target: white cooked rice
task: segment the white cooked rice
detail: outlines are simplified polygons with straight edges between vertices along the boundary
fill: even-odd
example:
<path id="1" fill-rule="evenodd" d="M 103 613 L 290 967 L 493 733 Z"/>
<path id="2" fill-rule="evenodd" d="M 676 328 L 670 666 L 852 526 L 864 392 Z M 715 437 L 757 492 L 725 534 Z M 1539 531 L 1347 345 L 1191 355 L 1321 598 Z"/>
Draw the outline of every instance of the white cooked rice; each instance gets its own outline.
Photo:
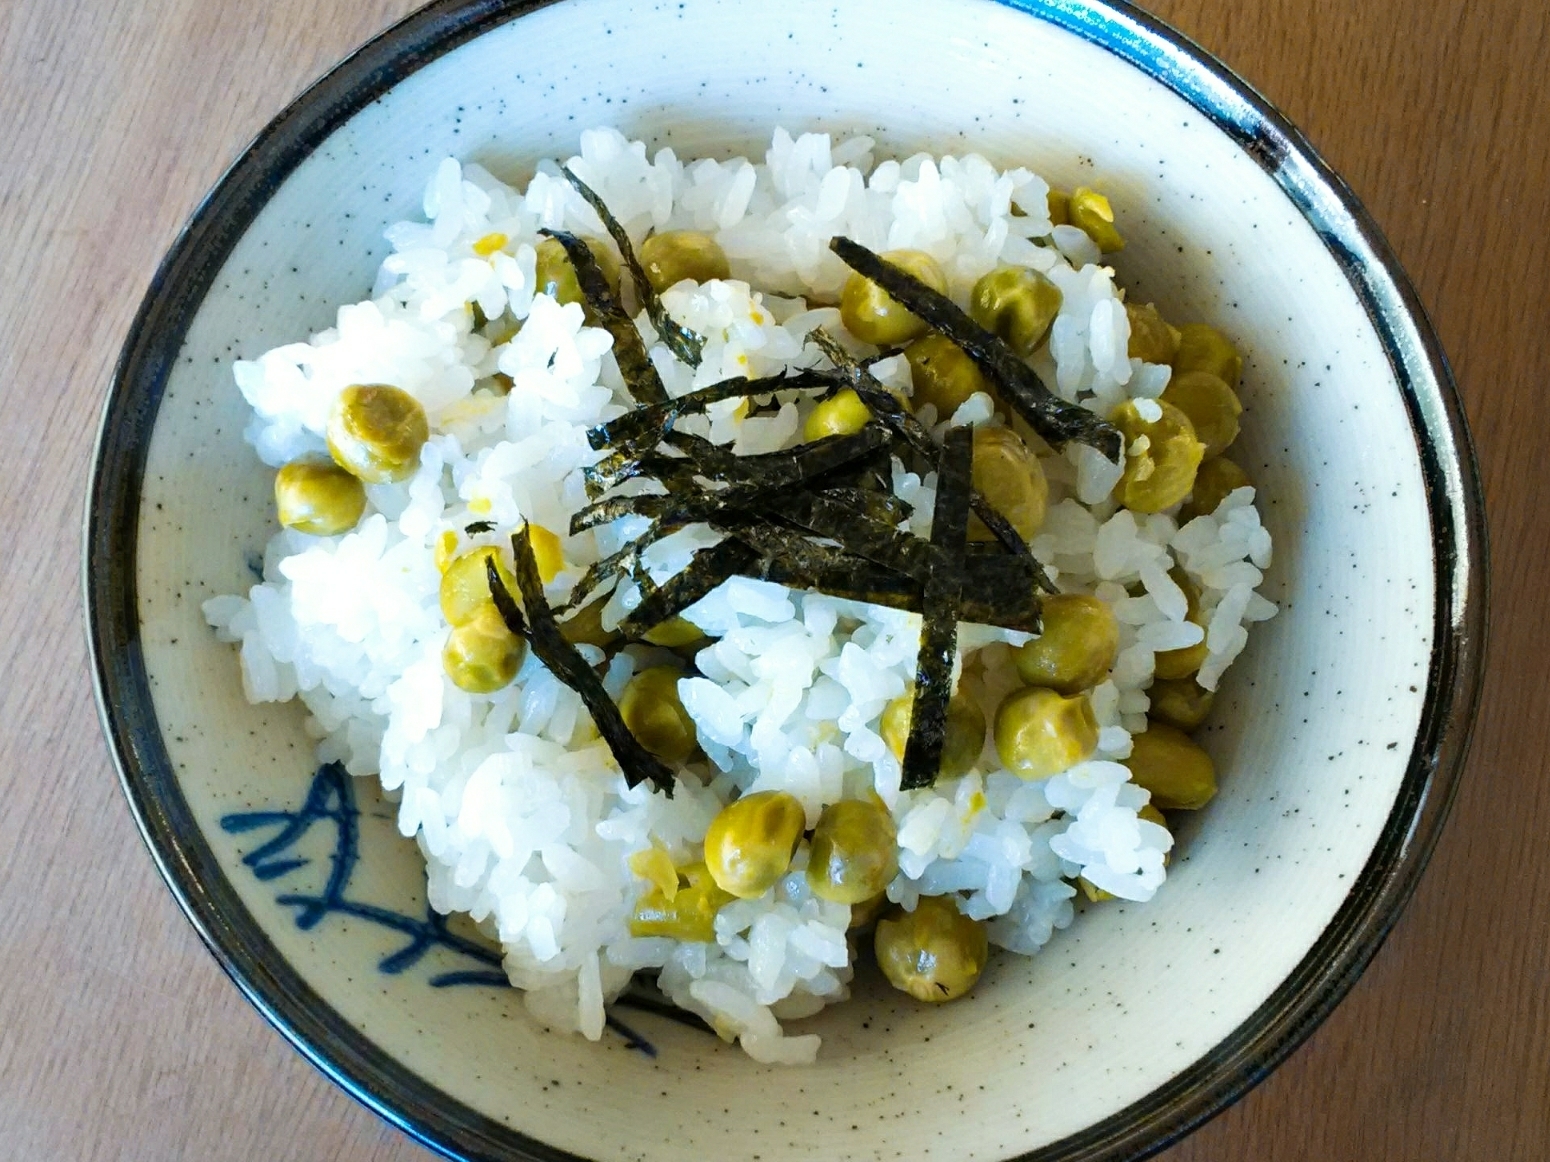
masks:
<path id="1" fill-rule="evenodd" d="M 763 1061 L 811 1061 L 819 1038 L 785 1035 L 780 1025 L 847 996 L 849 908 L 813 898 L 798 864 L 770 893 L 720 910 L 714 945 L 630 937 L 625 920 L 646 885 L 628 868 L 630 854 L 659 843 L 681 864 L 697 857 L 707 822 L 734 795 L 775 788 L 795 794 L 813 823 L 824 804 L 876 790 L 899 823 L 900 870 L 887 895 L 910 908 L 921 895 L 951 893 L 1003 949 L 1032 954 L 1072 920 L 1076 877 L 1126 900 L 1147 901 L 1162 884 L 1171 835 L 1136 814 L 1148 799 L 1120 764 L 1145 720 L 1155 652 L 1207 642 L 1199 682 L 1211 689 L 1273 605 L 1256 593 L 1272 549 L 1247 487 L 1189 523 L 1117 509 L 1109 497 L 1119 470 L 1081 444 L 1040 458 L 1051 483 L 1051 511 L 1032 548 L 1064 589 L 1096 593 L 1116 610 L 1122 646 L 1112 674 L 1090 694 L 1100 731 L 1098 754 L 1054 778 L 1029 784 L 1002 769 L 989 741 L 974 771 L 926 790 L 900 792 L 900 767 L 878 733 L 880 711 L 914 678 L 918 616 L 735 577 L 686 613 L 713 639 L 679 688 L 708 760 L 704 781 L 682 778 L 674 798 L 627 785 L 576 696 L 530 655 L 513 685 L 487 697 L 465 694 L 443 677 L 435 545 L 450 529 L 461 550 L 500 539 L 461 531 L 477 520 L 508 530 L 527 520 L 560 534 L 566 567 L 547 589 L 559 601 L 587 566 L 641 532 L 636 519 L 567 537 L 570 515 L 586 502 L 578 469 L 595 460 L 584 431 L 629 407 L 607 333 L 584 325 L 582 309 L 533 294 L 540 227 L 601 235 L 600 224 L 549 161 L 521 191 L 448 158 L 426 188 L 425 221 L 396 224 L 371 299 L 339 309 L 336 328 L 235 364 L 235 381 L 254 411 L 246 436 L 270 466 L 324 449 L 324 421 L 336 393 L 351 382 L 393 382 L 424 404 L 434 432 L 410 481 L 370 487 L 368 515 L 352 533 L 326 539 L 282 530 L 268 546 L 261 585 L 205 603 L 206 619 L 240 648 L 244 691 L 252 702 L 303 699 L 321 758 L 379 778 L 427 860 L 430 902 L 441 911 L 466 911 L 503 945 L 507 973 L 544 1022 L 600 1037 L 605 1005 L 638 969 L 658 969 L 661 989 Z M 691 228 L 713 233 L 731 259 L 732 280 L 677 286 L 663 296 L 670 313 L 708 340 L 697 370 L 672 359 L 643 315 L 637 321 L 669 393 L 821 361 L 802 337 L 816 325 L 840 332 L 839 312 L 799 297 L 834 300 L 848 272 L 826 245 L 839 232 L 877 250 L 910 247 L 935 256 L 960 302 L 978 276 L 1005 261 L 1037 267 L 1061 288 L 1065 301 L 1034 366 L 1060 394 L 1104 413 L 1128 398 L 1154 409 L 1170 370 L 1125 357 L 1129 326 L 1113 276 L 1084 232 L 1049 222 L 1045 181 L 1024 169 L 1000 171 L 979 156 L 874 161 L 870 139 L 776 132 L 764 161 L 684 161 L 608 130 L 588 131 L 569 166 L 600 194 L 637 243 L 651 230 Z M 730 400 L 681 425 L 746 454 L 795 443 L 807 404 L 749 418 Z M 966 626 L 960 644 L 964 683 L 989 718 L 1017 681 L 1010 647 L 1026 635 Z M 654 580 L 666 580 L 716 535 L 694 526 L 661 541 L 646 557 Z M 909 529 L 928 536 L 935 481 L 895 464 L 894 490 L 915 507 Z M 975 397 L 932 425 L 996 423 L 989 398 Z M 613 660 L 605 684 L 615 696 L 650 653 L 633 647 Z M 1185 594 L 1167 574 L 1178 565 L 1200 589 L 1204 629 L 1186 620 Z M 640 599 L 627 582 L 610 597 L 604 624 L 612 624 Z M 876 365 L 883 380 L 908 392 L 909 369 L 902 357 Z M 492 323 L 474 331 L 470 302 Z"/>

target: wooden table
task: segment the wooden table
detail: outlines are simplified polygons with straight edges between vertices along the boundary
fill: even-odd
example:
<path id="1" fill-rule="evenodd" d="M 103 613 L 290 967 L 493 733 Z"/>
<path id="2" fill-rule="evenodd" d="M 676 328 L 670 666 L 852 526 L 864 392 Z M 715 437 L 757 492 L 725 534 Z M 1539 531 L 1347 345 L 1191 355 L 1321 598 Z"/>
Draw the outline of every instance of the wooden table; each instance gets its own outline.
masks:
<path id="1" fill-rule="evenodd" d="M 23 1161 L 319 1159 L 396 1162 L 430 1155 L 338 1091 L 281 1040 L 226 980 L 160 883 L 118 790 L 91 701 L 78 589 L 79 522 L 93 432 L 116 351 L 156 262 L 197 200 L 250 138 L 291 96 L 349 49 L 409 10 L 415 0 L 7 0 L 0 4 L 0 454 L 6 498 L 0 526 L 0 902 L 0 1154 Z M 1538 507 L 1550 503 L 1541 425 L 1550 425 L 1550 94 L 1542 78 L 1550 40 L 1544 0 L 1163 0 L 1152 7 L 1233 65 L 1302 127 L 1369 207 L 1411 274 L 1453 360 L 1479 447 L 1495 546 L 1495 630 L 1490 673 L 1467 779 L 1431 867 L 1397 930 L 1345 1003 L 1294 1057 L 1251 1095 L 1165 1156 L 1171 1160 L 1540 1160 L 1550 1157 L 1550 812 L 1550 714 L 1542 713 L 1550 678 L 1550 531 Z"/>

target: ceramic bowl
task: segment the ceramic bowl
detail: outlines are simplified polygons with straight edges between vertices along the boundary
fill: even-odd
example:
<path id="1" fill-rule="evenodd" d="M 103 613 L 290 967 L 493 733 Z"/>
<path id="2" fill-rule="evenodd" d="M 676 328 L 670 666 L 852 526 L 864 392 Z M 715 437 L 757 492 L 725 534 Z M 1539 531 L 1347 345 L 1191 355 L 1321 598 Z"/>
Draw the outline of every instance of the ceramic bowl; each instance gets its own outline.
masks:
<path id="1" fill-rule="evenodd" d="M 106 407 L 89 506 L 86 589 L 102 717 L 145 841 L 189 918 L 239 987 L 310 1060 L 372 1108 L 433 1147 L 460 1158 L 1122 1158 L 1153 1152 L 1243 1093 L 1297 1045 L 1350 987 L 1398 915 L 1436 839 L 1459 775 L 1480 676 L 1485 580 L 1480 495 L 1462 414 L 1437 342 L 1391 254 L 1353 197 L 1286 122 L 1222 65 L 1136 9 L 1097 0 L 832 0 L 512 3 L 451 0 L 424 9 L 362 48 L 280 114 L 211 193 L 165 259 L 129 334 Z M 521 179 L 539 157 L 574 153 L 580 129 L 603 122 L 687 156 L 762 150 L 773 126 L 873 134 L 884 153 L 979 151 L 1001 164 L 1026 164 L 1068 187 L 1099 179 L 1125 217 L 1124 282 L 1171 317 L 1212 319 L 1245 350 L 1243 453 L 1278 548 L 1266 591 L 1281 607 L 1230 674 L 1206 740 L 1224 777 L 1220 797 L 1186 826 L 1168 884 L 1151 905 L 1092 908 L 1035 959 L 1000 956 L 969 1001 L 927 1010 L 873 986 L 803 1026 L 825 1036 L 815 1067 L 773 1069 L 659 1013 L 619 1011 L 620 1030 L 597 1044 L 540 1030 L 501 979 L 489 950 L 426 909 L 421 860 L 370 786 L 316 766 L 299 711 L 243 701 L 235 656 L 201 621 L 203 599 L 244 589 L 272 527 L 269 476 L 241 440 L 245 417 L 229 364 L 330 325 L 333 307 L 368 293 L 388 222 L 415 215 L 430 166 L 449 153 Z"/>

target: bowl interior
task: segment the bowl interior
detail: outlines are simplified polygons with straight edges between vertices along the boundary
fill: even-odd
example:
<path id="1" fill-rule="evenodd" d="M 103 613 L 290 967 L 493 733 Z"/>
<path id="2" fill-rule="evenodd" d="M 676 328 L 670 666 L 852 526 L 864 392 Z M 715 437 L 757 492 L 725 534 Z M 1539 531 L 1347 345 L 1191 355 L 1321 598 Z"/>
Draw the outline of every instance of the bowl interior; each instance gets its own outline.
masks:
<path id="1" fill-rule="evenodd" d="M 761 1157 L 881 1157 L 1004 1158 L 1037 1150 L 1115 1115 L 1197 1064 L 1263 1005 L 1325 932 L 1389 822 L 1416 741 L 1432 649 L 1435 591 L 1431 525 L 1417 443 L 1388 354 L 1342 264 L 1264 166 L 1212 120 L 1108 49 L 1015 7 L 973 0 L 917 0 L 902 20 L 896 3 L 704 0 L 648 6 L 613 0 L 570 0 L 527 12 L 413 71 L 347 121 L 277 187 L 217 272 L 167 380 L 147 454 L 136 565 L 140 642 L 160 733 L 198 832 L 261 934 L 317 995 L 379 1049 L 459 1104 L 548 1147 L 594 1158 Z M 420 857 L 372 786 L 316 772 L 299 711 L 243 701 L 235 656 L 202 624 L 201 601 L 245 589 L 271 530 L 270 477 L 242 441 L 245 416 L 229 363 L 330 326 L 334 307 L 368 294 L 387 222 L 414 215 L 435 161 L 450 154 L 524 180 L 538 157 L 572 155 L 581 129 L 610 124 L 682 156 L 761 154 L 773 127 L 873 135 L 886 155 L 979 151 L 999 164 L 1025 164 L 1062 185 L 1098 184 L 1117 206 L 1128 245 L 1117 263 L 1121 283 L 1177 320 L 1211 320 L 1246 353 L 1241 461 L 1255 480 L 1277 555 L 1265 593 L 1282 607 L 1230 673 L 1205 740 L 1223 775 L 1221 796 L 1184 829 L 1166 887 L 1152 904 L 1094 906 L 1032 960 L 1001 954 L 972 998 L 939 1010 L 914 1007 L 863 981 L 856 999 L 802 1025 L 825 1036 L 812 1069 L 763 1068 L 705 1035 L 653 1014 L 618 1012 L 656 1055 L 619 1034 L 595 1044 L 541 1030 L 510 991 L 492 985 L 489 957 L 426 915 Z"/>

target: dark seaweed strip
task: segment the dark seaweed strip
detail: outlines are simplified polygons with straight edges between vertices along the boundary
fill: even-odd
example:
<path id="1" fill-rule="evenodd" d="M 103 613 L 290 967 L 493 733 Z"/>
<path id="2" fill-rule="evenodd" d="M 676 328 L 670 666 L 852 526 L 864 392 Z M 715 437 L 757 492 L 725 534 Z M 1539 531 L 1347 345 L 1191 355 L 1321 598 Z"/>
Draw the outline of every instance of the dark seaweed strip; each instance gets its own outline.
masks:
<path id="1" fill-rule="evenodd" d="M 628 728 L 597 673 L 564 634 L 546 600 L 530 538 L 530 528 L 526 525 L 512 537 L 514 572 L 522 597 L 528 624 L 527 637 L 533 651 L 555 677 L 578 692 L 631 787 L 648 780 L 671 798 L 674 778 L 670 769 L 644 748 Z M 493 567 L 489 569 L 492 591 L 505 588 Z"/>
<path id="2" fill-rule="evenodd" d="M 628 637 L 637 638 L 695 603 L 733 575 L 747 572 L 757 564 L 758 555 L 744 543 L 730 539 L 695 554 L 688 566 L 659 587 L 620 623 L 619 630 Z"/>
<path id="3" fill-rule="evenodd" d="M 678 359 L 692 367 L 698 367 L 701 361 L 704 339 L 672 318 L 643 270 L 626 231 L 609 210 L 603 200 L 567 167 L 562 165 L 561 171 L 570 183 L 595 212 L 619 249 L 632 280 L 638 299 L 644 306 L 653 326 L 664 343 Z"/>
<path id="4" fill-rule="evenodd" d="M 639 516 L 655 519 L 679 503 L 678 498 L 658 493 L 646 493 L 631 496 L 611 497 L 593 503 L 576 512 L 572 517 L 569 528 L 570 535 L 575 536 L 586 530 L 626 516 Z"/>
<path id="5" fill-rule="evenodd" d="M 1123 451 L 1123 439 L 1115 427 L 1082 406 L 1065 401 L 1050 391 L 1035 374 L 1001 339 L 976 323 L 951 300 L 859 244 L 841 235 L 830 240 L 830 247 L 847 265 L 872 281 L 969 355 L 998 389 L 1002 396 L 1040 435 L 1057 448 L 1073 440 L 1093 447 L 1118 464 Z"/>
<path id="6" fill-rule="evenodd" d="M 640 567 L 640 558 L 652 544 L 692 521 L 674 522 L 665 518 L 660 518 L 639 537 L 613 554 L 592 564 L 573 588 L 565 603 L 559 608 L 563 611 L 579 608 L 593 591 L 622 572 L 636 573 Z"/>
<path id="7" fill-rule="evenodd" d="M 638 403 L 649 404 L 665 401 L 668 397 L 655 366 L 651 363 L 642 338 L 634 323 L 613 295 L 603 274 L 589 248 L 580 238 L 566 232 L 545 229 L 539 232 L 561 243 L 575 270 L 579 287 L 598 320 L 613 338 L 613 352 L 621 374 L 632 396 Z"/>
<path id="8" fill-rule="evenodd" d="M 818 493 L 825 498 L 850 507 L 872 520 L 894 524 L 907 520 L 913 510 L 909 504 L 890 492 L 876 491 L 860 487 L 843 486 L 823 489 Z"/>
<path id="9" fill-rule="evenodd" d="M 522 612 L 503 582 L 493 556 L 487 556 L 485 561 L 487 582 L 494 605 L 508 629 L 516 636 L 529 639 L 531 635 Z"/>
<path id="10" fill-rule="evenodd" d="M 668 432 L 663 441 L 686 455 L 700 474 L 719 481 L 765 489 L 781 488 L 831 473 L 887 447 L 891 436 L 882 425 L 869 423 L 854 434 L 830 436 L 767 453 L 739 455 L 729 448 L 686 433 Z"/>
<path id="11" fill-rule="evenodd" d="M 469 536 L 491 532 L 496 527 L 493 521 L 479 520 L 471 523 L 465 526 L 465 534 Z"/>
<path id="12" fill-rule="evenodd" d="M 782 374 L 756 378 L 736 377 L 718 382 L 671 399 L 658 401 L 635 409 L 589 430 L 586 437 L 594 451 L 612 447 L 643 449 L 656 443 L 681 415 L 702 411 L 711 404 L 728 399 L 765 395 L 780 391 L 807 391 L 829 386 L 837 380 L 833 372 L 805 369 L 793 375 Z"/>
<path id="13" fill-rule="evenodd" d="M 929 543 L 881 521 L 873 520 L 845 505 L 818 494 L 803 492 L 781 492 L 761 497 L 764 512 L 820 536 L 831 538 L 848 552 L 912 577 L 922 584 L 931 570 L 933 554 Z"/>
<path id="14" fill-rule="evenodd" d="M 1017 557 L 1024 558 L 1031 563 L 1035 584 L 1046 593 L 1058 592 L 1040 562 L 1033 556 L 1030 548 L 1013 525 L 978 491 L 972 491 L 970 503 L 972 511 L 987 527 L 1005 549 Z"/>
<path id="15" fill-rule="evenodd" d="M 972 429 L 954 428 L 947 433 L 939 465 L 932 540 L 937 563 L 925 583 L 922 595 L 922 626 L 910 727 L 902 765 L 901 787 L 910 790 L 931 785 L 939 773 L 956 650 L 960 598 L 964 579 L 963 559 L 968 525 L 972 458 Z"/>

